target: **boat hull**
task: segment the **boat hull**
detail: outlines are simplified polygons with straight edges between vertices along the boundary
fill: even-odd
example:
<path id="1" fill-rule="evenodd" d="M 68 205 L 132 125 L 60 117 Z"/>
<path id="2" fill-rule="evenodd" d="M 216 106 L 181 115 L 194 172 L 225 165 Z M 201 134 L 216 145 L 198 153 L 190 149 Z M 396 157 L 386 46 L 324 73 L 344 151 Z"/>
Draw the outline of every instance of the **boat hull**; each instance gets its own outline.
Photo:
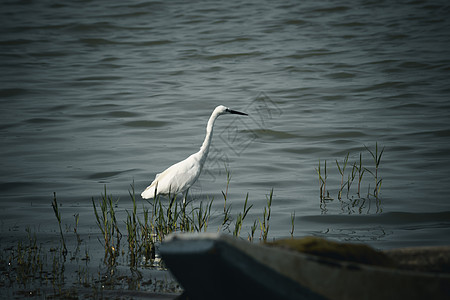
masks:
<path id="1" fill-rule="evenodd" d="M 423 299 L 427 298 L 438 299 L 450 299 L 450 274 L 440 273 L 418 272 L 366 265 L 362 264 L 325 258 L 280 248 L 251 243 L 225 235 L 209 234 L 173 235 L 160 247 L 162 257 L 167 266 L 183 287 L 191 299 L 233 299 L 237 297 L 250 299 L 262 297 L 264 299 Z"/>

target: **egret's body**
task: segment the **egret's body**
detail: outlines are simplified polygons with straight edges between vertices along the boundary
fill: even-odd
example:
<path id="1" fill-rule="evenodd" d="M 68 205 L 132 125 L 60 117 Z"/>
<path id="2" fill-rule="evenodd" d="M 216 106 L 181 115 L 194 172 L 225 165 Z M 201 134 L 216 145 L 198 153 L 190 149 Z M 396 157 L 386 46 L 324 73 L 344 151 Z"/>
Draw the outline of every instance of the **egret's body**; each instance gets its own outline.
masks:
<path id="1" fill-rule="evenodd" d="M 147 199 L 153 198 L 156 195 L 167 195 L 174 196 L 180 193 L 185 193 L 196 181 L 200 175 L 204 164 L 208 155 L 213 133 L 213 127 L 216 120 L 220 115 L 227 114 L 234 114 L 247 115 L 247 114 L 235 111 L 221 105 L 215 108 L 215 109 L 211 115 L 207 124 L 205 139 L 199 151 L 191 155 L 186 159 L 171 166 L 161 173 L 156 175 L 155 179 L 153 181 L 141 194 L 142 198 Z"/>

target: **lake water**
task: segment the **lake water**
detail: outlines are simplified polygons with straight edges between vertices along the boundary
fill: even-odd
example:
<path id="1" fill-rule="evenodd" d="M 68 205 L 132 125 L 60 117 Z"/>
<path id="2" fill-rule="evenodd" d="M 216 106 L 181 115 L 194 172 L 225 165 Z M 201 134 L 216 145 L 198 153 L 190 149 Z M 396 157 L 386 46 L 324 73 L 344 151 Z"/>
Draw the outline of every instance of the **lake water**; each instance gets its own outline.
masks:
<path id="1" fill-rule="evenodd" d="M 226 1 L 134 1 L 2 1 L 0 34 L 0 128 L 1 144 L 0 203 L 1 235 L 4 240 L 19 239 L 28 225 L 38 234 L 58 240 L 57 223 L 50 204 L 56 191 L 64 223 L 73 224 L 73 214 L 80 214 L 80 233 L 87 234 L 98 232 L 93 215 L 91 197 L 98 198 L 106 185 L 109 194 L 120 199 L 117 209 L 123 213 L 131 207 L 128 191 L 133 183 L 138 194 L 165 168 L 197 151 L 204 139 L 206 123 L 215 106 L 222 104 L 236 110 L 247 112 L 249 117 L 226 115 L 217 120 L 210 154 L 200 179 L 190 192 L 195 202 L 214 198 L 213 213 L 219 215 L 223 207 L 222 191 L 226 188 L 226 167 L 232 175 L 228 194 L 234 216 L 241 211 L 247 194 L 252 207 L 243 230 L 245 237 L 254 220 L 261 217 L 269 192 L 274 189 L 269 238 L 290 236 L 291 217 L 295 211 L 295 236 L 317 235 L 343 241 L 364 241 L 378 248 L 450 244 L 450 206 L 449 201 L 450 139 L 450 7 L 447 1 Z M 353 182 L 348 198 L 345 187 L 341 201 L 337 196 L 341 180 L 335 160 L 341 163 L 349 152 L 349 163 L 345 172 L 345 181 L 361 152 L 364 166 L 374 173 L 374 164 L 367 147 L 374 152 L 377 143 L 379 152 L 384 148 L 378 173 L 382 180 L 380 197 L 366 196 L 374 187 L 374 179 L 368 170 L 363 176 L 361 198 L 356 195 L 357 179 Z M 317 169 L 320 161 L 322 169 L 327 160 L 327 189 L 334 200 L 320 201 Z M 218 220 L 212 220 L 211 230 L 215 231 Z"/>

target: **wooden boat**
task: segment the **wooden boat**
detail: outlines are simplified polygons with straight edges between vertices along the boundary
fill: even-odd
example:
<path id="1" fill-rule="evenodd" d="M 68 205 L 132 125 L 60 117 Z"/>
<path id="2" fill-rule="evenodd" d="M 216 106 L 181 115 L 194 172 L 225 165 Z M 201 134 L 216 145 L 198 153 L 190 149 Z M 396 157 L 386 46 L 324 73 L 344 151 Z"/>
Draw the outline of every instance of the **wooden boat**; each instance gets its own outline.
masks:
<path id="1" fill-rule="evenodd" d="M 185 290 L 185 296 L 189 299 L 360 299 L 450 299 L 450 274 L 447 269 L 450 255 L 450 247 L 433 248 L 433 251 L 425 249 L 419 251 L 405 250 L 386 252 L 387 256 L 398 261 L 399 257 L 414 256 L 415 252 L 427 257 L 427 253 L 435 252 L 440 254 L 441 260 L 437 259 L 437 263 L 445 268 L 441 271 L 420 271 L 404 269 L 394 266 L 367 264 L 362 262 L 331 255 L 326 256 L 300 252 L 271 245 L 252 243 L 226 235 L 204 233 L 206 234 L 175 234 L 168 237 L 160 247 L 161 256 L 169 269 Z M 349 245 L 337 244 L 339 249 L 345 249 Z M 403 261 L 404 266 L 409 265 Z"/>

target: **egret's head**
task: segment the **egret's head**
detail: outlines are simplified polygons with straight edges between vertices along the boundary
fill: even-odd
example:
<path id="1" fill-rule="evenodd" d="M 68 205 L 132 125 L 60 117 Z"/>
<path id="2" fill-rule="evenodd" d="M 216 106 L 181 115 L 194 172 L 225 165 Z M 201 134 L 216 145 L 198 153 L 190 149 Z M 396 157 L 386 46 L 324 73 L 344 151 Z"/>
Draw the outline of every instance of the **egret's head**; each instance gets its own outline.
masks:
<path id="1" fill-rule="evenodd" d="M 242 112 L 236 111 L 222 105 L 218 106 L 217 106 L 214 112 L 220 115 L 225 114 L 232 114 L 245 115 L 247 116 L 248 114 Z"/>

